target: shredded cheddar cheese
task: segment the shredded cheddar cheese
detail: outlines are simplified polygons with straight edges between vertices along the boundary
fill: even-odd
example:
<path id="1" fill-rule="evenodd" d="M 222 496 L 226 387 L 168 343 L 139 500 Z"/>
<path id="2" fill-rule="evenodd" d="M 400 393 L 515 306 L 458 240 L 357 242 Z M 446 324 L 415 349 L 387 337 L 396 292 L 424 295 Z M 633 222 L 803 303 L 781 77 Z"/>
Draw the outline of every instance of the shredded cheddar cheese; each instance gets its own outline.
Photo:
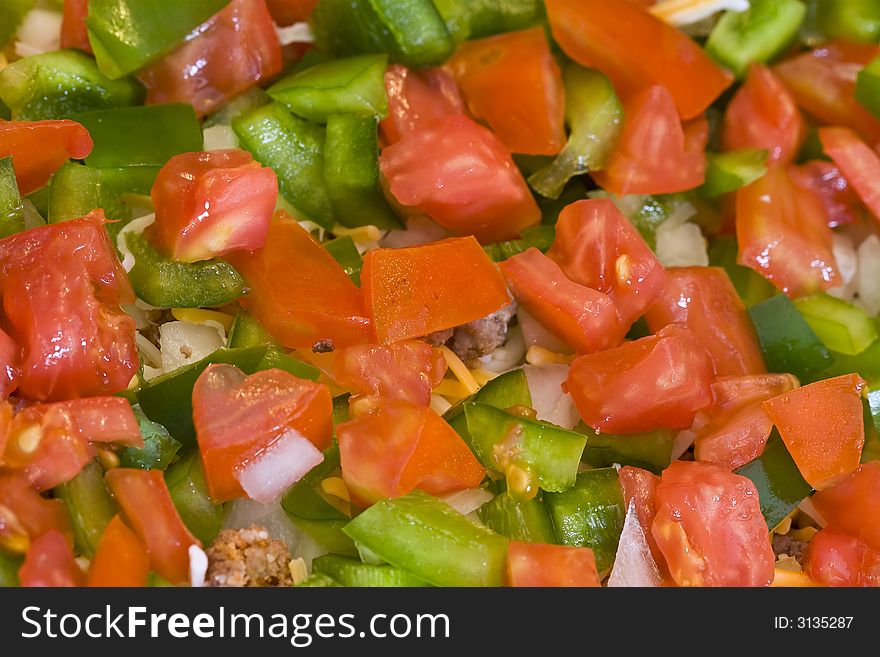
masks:
<path id="1" fill-rule="evenodd" d="M 652 6 L 649 10 L 656 17 L 674 26 L 682 26 L 696 23 L 724 10 L 739 11 L 739 12 L 748 10 L 750 6 L 749 0 L 664 0 Z"/>
<path id="2" fill-rule="evenodd" d="M 568 364 L 573 360 L 572 356 L 556 353 L 542 347 L 534 345 L 528 348 L 525 358 L 527 362 L 532 365 L 542 365 L 554 363 Z"/>
<path id="3" fill-rule="evenodd" d="M 491 380 L 497 377 L 499 374 L 480 368 L 471 370 L 471 373 L 476 382 L 482 387 Z"/>
<path id="4" fill-rule="evenodd" d="M 217 311 L 198 309 L 171 309 L 172 316 L 177 320 L 197 324 L 203 324 L 209 321 L 217 322 L 228 332 L 234 319 L 231 315 Z"/>
<path id="5" fill-rule="evenodd" d="M 472 394 L 478 391 L 480 386 L 476 381 L 470 371 L 460 358 L 445 345 L 437 347 L 443 355 L 449 368 L 466 389 L 468 394 Z"/>
<path id="6" fill-rule="evenodd" d="M 350 501 L 350 495 L 347 487 L 343 479 L 339 477 L 328 477 L 321 481 L 321 489 L 329 495 L 332 495 L 346 501 Z"/>
<path id="7" fill-rule="evenodd" d="M 466 397 L 470 394 L 464 384 L 457 380 L 449 379 L 445 379 L 434 388 L 433 392 L 440 395 L 457 400 Z"/>
<path id="8" fill-rule="evenodd" d="M 774 587 L 816 587 L 821 586 L 803 572 L 796 572 L 783 568 L 776 567 L 774 579 L 770 586 Z"/>
<path id="9" fill-rule="evenodd" d="M 350 236 L 355 243 L 364 243 L 375 242 L 381 239 L 383 233 L 379 228 L 373 225 L 369 225 L 352 228 L 348 228 L 337 223 L 332 230 L 333 234 L 340 236 Z"/>

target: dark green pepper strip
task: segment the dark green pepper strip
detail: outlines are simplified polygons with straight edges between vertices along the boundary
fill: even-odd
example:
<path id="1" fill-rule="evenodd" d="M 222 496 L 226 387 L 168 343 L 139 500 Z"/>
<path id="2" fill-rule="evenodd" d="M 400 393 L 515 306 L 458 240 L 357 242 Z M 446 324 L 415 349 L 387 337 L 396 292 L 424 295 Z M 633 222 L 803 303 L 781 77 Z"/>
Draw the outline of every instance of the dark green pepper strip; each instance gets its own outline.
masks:
<path id="1" fill-rule="evenodd" d="M 281 500 L 281 506 L 287 514 L 299 518 L 314 520 L 343 520 L 349 517 L 327 502 L 323 496 L 318 492 L 321 482 L 339 469 L 340 465 L 339 447 L 333 446 L 324 451 L 324 460 L 285 493 Z"/>
<path id="2" fill-rule="evenodd" d="M 859 103 L 869 111 L 874 116 L 880 118 L 880 56 L 873 60 L 858 73 L 855 91 L 855 96 Z"/>
<path id="3" fill-rule="evenodd" d="M 149 304 L 159 308 L 199 308 L 223 305 L 241 297 L 247 290 L 244 279 L 230 264 L 218 258 L 192 263 L 186 263 L 166 258 L 153 247 L 142 233 L 130 231 L 124 234 L 125 243 L 134 260 L 134 264 L 129 272 L 129 279 L 138 297 Z"/>
<path id="4" fill-rule="evenodd" d="M 547 491 L 562 491 L 574 485 L 587 437 L 575 432 L 566 430 L 549 423 L 513 415 L 488 404 L 470 402 L 464 405 L 464 413 L 471 442 L 470 446 L 480 461 L 491 471 L 505 475 L 509 489 L 517 495 L 534 494 L 535 486 Z"/>
<path id="5" fill-rule="evenodd" d="M 173 503 L 185 525 L 205 545 L 210 544 L 221 530 L 223 521 L 223 506 L 212 501 L 208 493 L 201 460 L 197 449 L 166 470 L 165 478 Z"/>
<path id="6" fill-rule="evenodd" d="M 489 528 L 501 535 L 513 540 L 536 543 L 551 544 L 557 543 L 556 533 L 546 505 L 537 497 L 527 500 L 518 499 L 506 492 L 502 492 L 481 506 L 478 512 L 479 519 Z"/>
<path id="7" fill-rule="evenodd" d="M 242 310 L 239 309 L 228 332 L 227 341 L 227 347 L 232 348 L 242 348 L 263 345 L 272 345 L 276 344 L 269 332 L 251 316 Z"/>
<path id="8" fill-rule="evenodd" d="M 880 460 L 880 384 L 875 383 L 871 383 L 868 388 L 867 399 L 863 399 L 863 404 L 865 423 L 865 441 L 861 457 L 862 463 L 874 460 Z"/>
<path id="9" fill-rule="evenodd" d="M 503 585 L 508 540 L 486 528 L 475 524 L 443 502 L 421 491 L 414 491 L 402 497 L 380 501 L 361 513 L 343 529 L 347 535 L 392 565 L 432 584 L 439 586 L 499 586 Z"/>
<path id="10" fill-rule="evenodd" d="M 623 109 L 611 83 L 602 73 L 571 63 L 565 68 L 563 75 L 566 97 L 566 120 L 570 128 L 569 140 L 559 155 L 547 166 L 528 177 L 529 185 L 541 195 L 550 198 L 559 197 L 568 181 L 574 176 L 602 169 L 618 138 L 623 124 Z"/>
<path id="11" fill-rule="evenodd" d="M 117 78 L 138 70 L 180 45 L 192 31 L 226 6 L 230 0 L 188 0 L 184 2 L 169 2 L 165 0 L 90 0 L 86 21 L 90 42 L 101 70 L 111 78 Z"/>
<path id="12" fill-rule="evenodd" d="M 0 49 L 2 49 L 13 37 L 29 12 L 36 4 L 36 0 L 5 0 L 0 8 Z"/>
<path id="13" fill-rule="evenodd" d="M 769 529 L 774 529 L 804 499 L 814 490 L 805 482 L 775 427 L 761 456 L 737 469 L 735 473 L 746 477 L 754 483 L 758 491 L 761 508 Z"/>
<path id="14" fill-rule="evenodd" d="M 349 402 L 351 396 L 348 392 L 333 398 L 333 421 L 334 427 L 341 423 L 346 422 L 350 419 Z"/>
<path id="15" fill-rule="evenodd" d="M 560 544 L 592 548 L 595 554 L 597 567 L 600 573 L 608 570 L 614 561 L 625 515 L 624 501 L 616 470 L 612 468 L 601 468 L 580 473 L 574 486 L 566 491 L 558 493 L 549 493 L 545 496 Z"/>
<path id="16" fill-rule="evenodd" d="M 340 56 L 376 53 L 388 53 L 392 60 L 414 67 L 419 67 L 440 64 L 447 60 L 453 52 L 454 44 L 443 20 L 430 0 L 410 0 L 404 3 L 399 0 L 321 0 L 312 15 L 311 23 L 315 36 L 315 42 L 319 49 Z"/>
<path id="17" fill-rule="evenodd" d="M 273 169 L 277 175 L 281 194 L 294 208 L 325 228 L 331 229 L 335 220 L 324 177 L 324 154 L 325 129 L 321 126 L 292 115 L 279 103 L 272 103 L 256 109 L 235 119 L 232 126 L 243 147 L 250 151 L 260 163 Z"/>
<path id="18" fill-rule="evenodd" d="M 97 169 L 71 162 L 64 165 L 53 175 L 49 188 L 48 223 L 57 223 L 83 217 L 91 211 L 102 206 L 101 199 L 101 171 Z"/>
<path id="19" fill-rule="evenodd" d="M 818 378 L 828 378 L 853 373 L 857 373 L 870 383 L 880 382 L 880 340 L 872 343 L 867 349 L 855 356 L 851 356 L 831 351 L 833 362 Z M 880 333 L 880 320 L 875 318 L 873 322 Z"/>
<path id="20" fill-rule="evenodd" d="M 520 30 L 531 26 L 540 21 L 543 15 L 542 3 L 536 0 L 432 0 L 456 43 L 505 32 Z"/>
<path id="21" fill-rule="evenodd" d="M 466 441 L 471 442 L 467 433 L 467 425 L 464 415 L 465 405 L 469 403 L 478 403 L 487 404 L 496 408 L 505 409 L 516 406 L 531 407 L 532 402 L 526 374 L 523 369 L 516 369 L 493 378 L 475 393 L 449 409 L 444 413 L 443 417 Z"/>
<path id="22" fill-rule="evenodd" d="M 192 390 L 199 375 L 212 363 L 224 363 L 237 366 L 248 374 L 254 373 L 265 355 L 266 345 L 242 349 L 233 349 L 221 348 L 199 361 L 182 367 L 151 380 L 137 391 L 137 399 L 141 408 L 148 418 L 162 425 L 178 440 L 186 447 L 196 447 L 195 432 L 192 417 Z"/>
<path id="23" fill-rule="evenodd" d="M 341 224 L 351 227 L 373 225 L 385 229 L 403 228 L 403 224 L 394 213 L 379 188 L 379 154 L 377 142 L 377 125 L 376 118 L 347 114 L 330 116 L 327 121 L 324 155 L 324 177 L 334 214 Z"/>
<path id="24" fill-rule="evenodd" d="M 136 105 L 144 100 L 144 89 L 136 80 L 129 78 L 110 80 L 99 71 L 93 59 L 80 51 L 62 50 L 28 57 L 17 61 L 0 71 L 0 97 L 10 109 L 13 120 L 30 121 L 67 118 L 78 113 L 101 109 Z"/>
<path id="25" fill-rule="evenodd" d="M 816 5 L 816 25 L 826 38 L 876 44 L 880 36 L 880 4 L 875 0 L 817 0 Z"/>
<path id="26" fill-rule="evenodd" d="M 14 587 L 18 587 L 20 584 L 18 576 L 18 571 L 23 563 L 23 558 L 8 554 L 0 550 L 0 588 Z"/>
<path id="27" fill-rule="evenodd" d="M 756 330 L 768 370 L 772 372 L 793 374 L 803 383 L 808 383 L 822 378 L 823 371 L 832 364 L 832 357 L 829 351 L 797 310 L 794 304 L 785 295 L 779 295 L 751 307 L 748 312 Z"/>
<path id="28" fill-rule="evenodd" d="M 737 190 L 751 183 L 760 178 L 766 173 L 768 152 L 763 149 L 743 149 L 721 153 L 707 153 L 706 181 L 697 191 L 705 198 L 714 198 Z"/>
<path id="29" fill-rule="evenodd" d="M 124 468 L 154 469 L 165 470 L 172 463 L 182 446 L 180 442 L 173 438 L 165 427 L 148 419 L 139 406 L 135 405 L 133 409 L 139 424 L 140 430 L 145 443 L 143 448 L 127 447 L 119 452 L 120 464 Z"/>
<path id="30" fill-rule="evenodd" d="M 360 286 L 360 276 L 363 260 L 353 240 L 350 236 L 342 236 L 324 243 L 324 247 L 329 251 L 334 258 L 342 267 L 345 272 L 358 287 Z"/>
<path id="31" fill-rule="evenodd" d="M 320 370 L 279 350 L 275 347 L 270 345 L 267 349 L 263 358 L 257 367 L 257 371 L 262 371 L 270 369 L 278 369 L 284 371 L 297 377 L 312 380 L 317 380 L 320 375 Z"/>
<path id="32" fill-rule="evenodd" d="M 316 587 L 320 588 L 333 587 L 341 587 L 342 585 L 335 580 L 328 576 L 320 573 L 314 573 L 295 586 L 298 587 Z"/>
<path id="33" fill-rule="evenodd" d="M 87 465 L 71 480 L 55 488 L 55 495 L 64 501 L 71 519 L 76 545 L 81 554 L 88 557 L 93 556 L 104 530 L 118 510 L 104 484 L 104 470 L 95 460 Z"/>
<path id="34" fill-rule="evenodd" d="M 11 157 L 0 158 L 0 239 L 24 230 L 24 207 L 17 183 Z"/>
<path id="35" fill-rule="evenodd" d="M 752 0 L 749 9 L 743 12 L 726 11 L 711 32 L 705 46 L 708 54 L 720 64 L 730 70 L 739 78 L 744 77 L 751 62 L 767 63 L 782 53 L 795 37 L 806 15 L 806 5 L 798 0 Z"/>
<path id="36" fill-rule="evenodd" d="M 615 464 L 632 466 L 648 470 L 659 475 L 670 464 L 673 445 L 677 431 L 657 430 L 641 434 L 629 435 L 596 434 L 592 429 L 582 423 L 575 429 L 587 435 L 587 442 L 582 461 L 596 468 L 610 467 Z"/>
<path id="37" fill-rule="evenodd" d="M 523 231 L 518 239 L 494 243 L 483 247 L 488 256 L 495 262 L 500 262 L 534 247 L 543 252 L 547 252 L 555 238 L 555 227 L 551 225 L 541 225 L 528 228 Z"/>
<path id="38" fill-rule="evenodd" d="M 824 344 L 832 351 L 850 356 L 854 356 L 862 353 L 877 340 L 878 334 L 874 321 L 869 317 L 864 310 L 846 301 L 823 293 L 795 300 L 794 305 Z"/>
<path id="39" fill-rule="evenodd" d="M 326 575 L 346 587 L 368 587 L 372 588 L 397 587 L 420 587 L 427 586 L 426 582 L 406 572 L 387 564 L 377 565 L 363 563 L 356 559 L 330 554 L 313 559 L 312 566 L 314 573 Z"/>
<path id="40" fill-rule="evenodd" d="M 777 294 L 776 290 L 770 282 L 753 270 L 738 263 L 738 246 L 735 238 L 723 237 L 716 237 L 709 244 L 709 255 L 710 265 L 724 268 L 731 280 L 738 294 L 746 306 L 750 307 L 769 299 Z"/>
<path id="41" fill-rule="evenodd" d="M 327 61 L 284 78 L 269 88 L 268 94 L 298 116 L 319 123 L 326 123 L 332 114 L 353 114 L 369 118 L 384 118 L 388 109 L 384 80 L 387 59 L 387 55 L 363 55 L 354 57 Z"/>

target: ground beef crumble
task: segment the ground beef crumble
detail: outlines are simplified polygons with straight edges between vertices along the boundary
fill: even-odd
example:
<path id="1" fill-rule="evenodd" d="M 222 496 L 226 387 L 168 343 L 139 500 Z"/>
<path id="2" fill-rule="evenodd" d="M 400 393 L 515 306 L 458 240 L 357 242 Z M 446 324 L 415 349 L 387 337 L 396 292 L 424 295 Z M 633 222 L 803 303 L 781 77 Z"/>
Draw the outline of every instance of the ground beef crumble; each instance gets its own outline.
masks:
<path id="1" fill-rule="evenodd" d="M 436 332 L 422 338 L 433 346 L 446 345 L 460 358 L 466 363 L 470 362 L 493 351 L 504 344 L 507 338 L 508 326 L 516 311 L 516 302 L 512 302 L 501 309 L 482 318 L 454 328 Z"/>
<path id="2" fill-rule="evenodd" d="M 252 524 L 250 528 L 237 530 L 227 529 L 221 532 L 206 552 L 209 563 L 206 578 L 206 585 L 214 587 L 267 587 L 290 586 L 292 582 L 289 566 L 292 557 L 284 543 L 270 537 L 266 529 Z"/>
<path id="3" fill-rule="evenodd" d="M 774 534 L 772 544 L 774 552 L 777 558 L 782 555 L 790 556 L 796 559 L 799 563 L 803 563 L 804 556 L 808 543 L 797 540 L 787 535 L 778 535 Z"/>

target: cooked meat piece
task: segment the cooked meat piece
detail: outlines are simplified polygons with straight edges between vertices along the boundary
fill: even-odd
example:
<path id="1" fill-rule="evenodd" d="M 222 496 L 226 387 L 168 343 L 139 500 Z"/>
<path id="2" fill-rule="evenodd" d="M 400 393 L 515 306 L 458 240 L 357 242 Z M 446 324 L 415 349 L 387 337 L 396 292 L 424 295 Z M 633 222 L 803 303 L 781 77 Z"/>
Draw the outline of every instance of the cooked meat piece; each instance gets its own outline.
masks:
<path id="1" fill-rule="evenodd" d="M 333 352 L 335 348 L 334 343 L 332 339 L 324 339 L 318 341 L 313 345 L 312 349 L 313 353 L 328 353 Z"/>
<path id="2" fill-rule="evenodd" d="M 432 333 L 420 339 L 432 346 L 439 346 L 445 344 L 452 337 L 454 330 L 450 328 Z"/>
<path id="3" fill-rule="evenodd" d="M 773 535 L 772 546 L 777 558 L 782 555 L 787 555 L 795 558 L 800 563 L 802 563 L 805 551 L 807 547 L 808 543 L 794 539 L 787 535 Z"/>
<path id="4" fill-rule="evenodd" d="M 221 532 L 206 552 L 209 563 L 206 578 L 206 586 L 219 587 L 267 587 L 288 586 L 292 584 L 289 564 L 291 557 L 287 548 L 283 542 L 271 538 L 265 528 L 253 525 L 249 528 L 236 530 L 227 529 Z"/>
<path id="5" fill-rule="evenodd" d="M 508 324 L 515 314 L 517 306 L 515 301 L 497 311 L 481 319 L 456 327 L 451 338 L 447 343 L 448 347 L 466 363 L 480 357 L 490 353 L 505 343 L 508 331 Z"/>

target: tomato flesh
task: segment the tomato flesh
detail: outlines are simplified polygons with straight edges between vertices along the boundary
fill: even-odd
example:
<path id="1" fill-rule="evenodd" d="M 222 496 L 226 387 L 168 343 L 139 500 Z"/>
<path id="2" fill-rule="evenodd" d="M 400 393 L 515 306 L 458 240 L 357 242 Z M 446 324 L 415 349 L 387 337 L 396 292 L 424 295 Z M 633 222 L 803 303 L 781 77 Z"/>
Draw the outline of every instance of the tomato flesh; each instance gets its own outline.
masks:
<path id="1" fill-rule="evenodd" d="M 511 541 L 508 548 L 507 565 L 507 584 L 513 587 L 597 587 L 601 586 L 596 566 L 593 550 L 589 548 Z"/>
<path id="2" fill-rule="evenodd" d="M 22 587 L 72 587 L 81 586 L 84 581 L 83 573 L 77 564 L 71 549 L 63 535 L 57 531 L 53 530 L 47 532 L 35 540 L 29 548 L 24 562 L 19 571 L 19 579 Z"/>
<path id="3" fill-rule="evenodd" d="M 827 523 L 826 527 L 831 530 L 856 536 L 876 550 L 880 550 L 880 520 L 876 511 L 880 504 L 880 461 L 871 461 L 861 465 L 856 471 L 843 479 L 835 486 L 818 491 L 811 498 L 815 507 Z"/>
<path id="4" fill-rule="evenodd" d="M 105 529 L 101 536 L 93 559 L 90 564 L 86 584 L 91 587 L 137 587 L 146 586 L 150 570 L 149 556 L 143 543 L 134 532 L 125 525 L 120 516 L 116 514 Z"/>
<path id="5" fill-rule="evenodd" d="M 388 104 L 388 116 L 380 122 L 381 133 L 388 144 L 394 144 L 403 137 L 419 131 L 429 126 L 438 119 L 452 115 L 460 115 L 464 113 L 464 105 L 455 81 L 451 74 L 443 68 L 435 68 L 416 71 L 397 64 L 392 64 L 387 69 L 384 80 Z"/>
<path id="6" fill-rule="evenodd" d="M 651 530 L 655 514 L 655 494 L 657 486 L 660 482 L 660 477 L 646 470 L 630 466 L 623 466 L 618 472 L 618 476 L 621 486 L 625 505 L 628 510 L 630 505 L 634 505 L 637 517 L 654 560 L 661 572 L 667 573 L 665 561 Z"/>
<path id="7" fill-rule="evenodd" d="M 91 54 L 92 50 L 88 35 L 88 31 L 85 21 L 88 11 L 88 0 L 63 0 L 63 18 L 61 30 L 61 48 L 75 48 Z"/>
<path id="8" fill-rule="evenodd" d="M 266 0 L 266 4 L 273 20 L 280 26 L 288 26 L 298 22 L 307 21 L 318 3 L 318 0 Z"/>
<path id="9" fill-rule="evenodd" d="M 818 194 L 822 201 L 826 213 L 828 226 L 832 228 L 857 222 L 862 216 L 864 212 L 862 203 L 852 186 L 844 176 L 839 168 L 829 162 L 818 160 L 812 160 L 791 168 L 789 172 L 793 182 L 800 187 Z"/>
<path id="10" fill-rule="evenodd" d="M 813 580 L 824 585 L 834 587 L 880 587 L 880 551 L 873 549 L 857 538 L 844 534 L 835 533 L 826 529 L 817 533 L 810 542 L 805 557 L 805 570 Z"/>
<path id="11" fill-rule="evenodd" d="M 71 544 L 73 535 L 66 506 L 61 499 L 46 499 L 38 493 L 24 474 L 15 472 L 0 471 L 0 546 L 12 549 L 19 548 L 50 531 L 57 531 L 64 535 Z"/>
<path id="12" fill-rule="evenodd" d="M 83 159 L 91 153 L 94 143 L 88 132 L 81 124 L 67 120 L 49 120 L 40 122 L 0 121 L 0 158 L 12 156 L 13 164 L 20 193 L 25 196 L 44 186 L 52 174 L 71 158 Z"/>
<path id="13" fill-rule="evenodd" d="M 845 128 L 824 127 L 818 130 L 819 137 L 825 151 L 832 159 L 842 174 L 874 216 L 880 222 L 880 157 L 877 152 L 862 141 L 852 130 Z"/>

